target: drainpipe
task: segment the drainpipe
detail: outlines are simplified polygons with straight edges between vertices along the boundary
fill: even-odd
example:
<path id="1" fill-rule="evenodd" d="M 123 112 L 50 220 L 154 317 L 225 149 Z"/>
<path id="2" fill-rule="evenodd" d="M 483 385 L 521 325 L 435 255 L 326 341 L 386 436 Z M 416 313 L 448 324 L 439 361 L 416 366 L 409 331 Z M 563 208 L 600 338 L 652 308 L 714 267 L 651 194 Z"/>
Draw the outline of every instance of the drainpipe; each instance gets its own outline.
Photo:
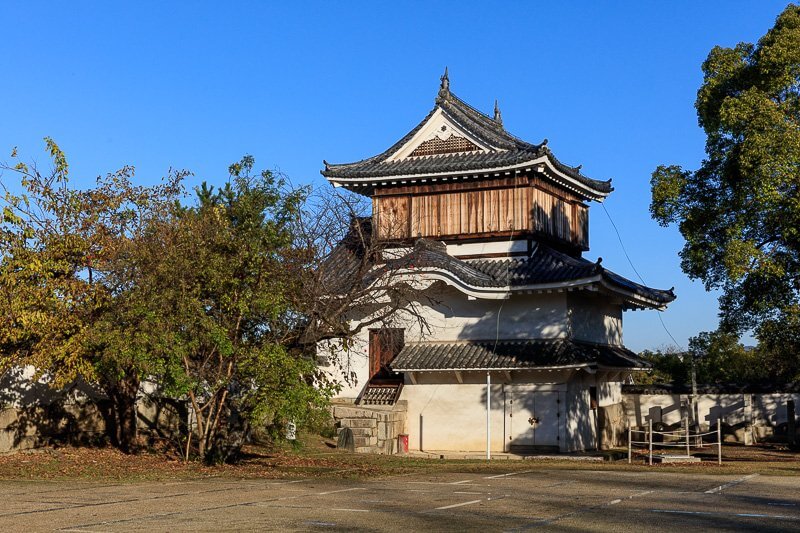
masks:
<path id="1" fill-rule="evenodd" d="M 486 383 L 487 387 L 486 392 L 486 459 L 489 460 L 491 459 L 491 453 L 490 449 L 491 445 L 491 430 L 490 426 L 491 398 L 491 376 L 489 371 L 487 371 L 486 378 Z"/>

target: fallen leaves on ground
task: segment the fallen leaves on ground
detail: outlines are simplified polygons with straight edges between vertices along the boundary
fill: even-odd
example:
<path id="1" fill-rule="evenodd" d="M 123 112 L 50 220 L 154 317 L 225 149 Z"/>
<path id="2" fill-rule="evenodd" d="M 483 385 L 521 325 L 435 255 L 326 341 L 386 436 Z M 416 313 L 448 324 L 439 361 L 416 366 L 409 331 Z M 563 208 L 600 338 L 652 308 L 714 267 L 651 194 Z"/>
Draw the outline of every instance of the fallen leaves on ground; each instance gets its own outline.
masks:
<path id="1" fill-rule="evenodd" d="M 645 471 L 649 468 L 640 463 L 628 465 L 626 460 L 599 463 L 595 462 L 545 461 L 448 461 L 397 456 L 350 454 L 330 448 L 331 443 L 318 438 L 306 440 L 306 445 L 299 449 L 257 446 L 246 446 L 243 459 L 237 464 L 209 465 L 193 461 L 185 462 L 162 452 L 144 451 L 135 455 L 127 455 L 111 447 L 48 447 L 0 456 L 0 479 L 73 479 L 131 481 L 218 478 L 241 479 L 268 479 L 334 477 L 373 478 L 409 473 L 462 472 L 502 473 L 527 468 L 558 469 L 596 469 Z M 781 475 L 800 475 L 800 454 L 777 448 L 727 446 L 723 447 L 724 463 L 720 468 L 709 455 L 708 462 L 679 465 L 658 465 L 659 471 L 740 473 L 758 472 Z"/>

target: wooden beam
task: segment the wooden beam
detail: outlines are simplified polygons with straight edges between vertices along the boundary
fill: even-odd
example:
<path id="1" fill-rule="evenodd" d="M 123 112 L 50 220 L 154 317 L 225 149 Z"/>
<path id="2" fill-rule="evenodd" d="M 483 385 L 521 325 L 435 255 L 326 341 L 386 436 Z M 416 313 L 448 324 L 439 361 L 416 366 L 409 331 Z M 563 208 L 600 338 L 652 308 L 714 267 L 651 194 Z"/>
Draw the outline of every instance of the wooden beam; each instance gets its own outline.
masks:
<path id="1" fill-rule="evenodd" d="M 461 372 L 459 371 L 455 371 L 455 375 L 459 384 L 463 384 L 463 377 Z"/>

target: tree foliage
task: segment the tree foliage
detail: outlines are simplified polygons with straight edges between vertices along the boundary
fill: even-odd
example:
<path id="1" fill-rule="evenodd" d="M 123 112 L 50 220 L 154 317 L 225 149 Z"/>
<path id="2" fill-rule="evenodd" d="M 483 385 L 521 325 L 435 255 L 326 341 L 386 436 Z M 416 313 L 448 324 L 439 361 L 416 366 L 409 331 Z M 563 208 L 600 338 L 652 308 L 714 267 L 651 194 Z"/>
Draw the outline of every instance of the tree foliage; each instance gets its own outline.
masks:
<path id="1" fill-rule="evenodd" d="M 255 172 L 252 156 L 230 166 L 228 180 L 220 189 L 204 183 L 188 201 L 181 183 L 187 172 L 172 173 L 162 184 L 152 187 L 134 186 L 132 167 L 98 179 L 97 186 L 82 191 L 69 185 L 67 160 L 54 141 L 46 140 L 54 167 L 49 174 L 22 163 L 2 165 L 4 194 L 0 236 L 0 369 L 32 365 L 57 388 L 79 378 L 101 386 L 113 403 L 117 421 L 115 443 L 128 452 L 136 449 L 136 400 L 145 379 L 160 394 L 189 401 L 192 428 L 183 444 L 183 454 L 218 462 L 233 457 L 254 426 L 282 427 L 290 421 L 300 425 L 322 412 L 339 385 L 335 377 L 317 368 L 315 357 L 320 342 L 347 348 L 362 329 L 395 323 L 398 314 L 424 323 L 420 309 L 421 293 L 402 273 L 404 267 L 382 257 L 382 244 L 373 241 L 367 218 L 358 217 L 360 201 L 328 191 L 310 198 L 308 189 L 294 189 L 270 171 Z M 343 356 L 333 361 L 348 376 L 348 351 L 332 351 Z M 18 178 L 21 192 L 11 192 L 9 176 Z"/>
<path id="2" fill-rule="evenodd" d="M 117 422 L 111 437 L 125 451 L 136 450 L 136 400 L 143 379 L 156 385 L 160 394 L 189 398 L 196 426 L 185 446 L 186 454 L 223 461 L 240 445 L 251 424 L 302 423 L 325 405 L 336 386 L 319 375 L 311 353 L 298 348 L 298 306 L 303 278 L 296 270 L 311 265 L 298 261 L 294 229 L 308 191 L 290 189 L 270 172 L 254 173 L 252 156 L 230 166 L 228 182 L 220 189 L 203 184 L 187 205 L 181 184 L 186 172 L 173 173 L 160 186 L 134 186 L 132 167 L 98 179 L 96 186 L 82 191 L 69 185 L 67 158 L 50 138 L 46 143 L 54 165 L 50 173 L 21 162 L 4 165 L 2 217 L 0 228 L 0 370 L 31 364 L 57 388 L 79 379 L 101 386 L 113 404 Z M 18 178 L 19 190 L 11 191 L 11 178 Z"/>
<path id="3" fill-rule="evenodd" d="M 760 340 L 798 352 L 798 330 L 789 328 L 800 324 L 800 6 L 789 5 L 769 31 L 755 44 L 741 43 L 733 48 L 715 47 L 703 64 L 704 81 L 698 92 L 696 106 L 699 123 L 706 135 L 706 157 L 698 170 L 687 170 L 675 165 L 660 166 L 653 172 L 651 214 L 662 225 L 678 224 L 685 241 L 681 254 L 682 268 L 691 278 L 703 280 L 707 289 L 720 289 L 721 328 L 727 332 L 755 331 Z M 800 366 L 793 361 L 794 373 Z"/>
<path id="4" fill-rule="evenodd" d="M 646 351 L 641 354 L 653 367 L 646 377 L 636 380 L 641 383 L 669 383 L 679 385 L 690 385 L 692 367 L 694 363 L 697 383 L 706 384 L 749 384 L 769 382 L 774 376 L 768 365 L 763 364 L 764 353 L 761 347 L 746 347 L 741 344 L 735 334 L 717 332 L 703 332 L 689 340 L 689 351 L 683 352 L 668 348 L 652 351 Z"/>
<path id="5" fill-rule="evenodd" d="M 173 174 L 159 186 L 145 187 L 132 185 L 133 169 L 129 167 L 99 178 L 94 188 L 82 190 L 71 187 L 66 157 L 51 138 L 45 141 L 54 166 L 47 173 L 20 161 L 2 166 L 3 193 L 0 229 L 0 370 L 13 366 L 33 365 L 58 388 L 80 378 L 102 387 L 114 403 L 116 416 L 111 438 L 124 450 L 131 451 L 136 439 L 135 401 L 140 379 L 154 369 L 136 333 L 129 329 L 125 334 L 119 325 L 131 316 L 127 287 L 136 280 L 130 276 L 128 264 L 131 253 L 153 224 L 162 219 L 180 193 L 181 173 Z M 14 193 L 6 184 L 12 176 L 18 179 L 20 190 Z"/>
<path id="6" fill-rule="evenodd" d="M 289 190 L 269 171 L 253 174 L 254 160 L 249 156 L 230 167 L 230 181 L 219 190 L 205 184 L 197 190 L 196 204 L 177 208 L 171 220 L 154 228 L 146 248 L 141 251 L 143 278 L 141 299 L 158 322 L 161 336 L 167 340 L 158 354 L 164 364 L 157 380 L 171 395 L 188 395 L 196 418 L 196 453 L 211 460 L 224 460 L 240 446 L 249 425 L 293 421 L 301 425 L 334 392 L 331 384 L 319 381 L 311 354 L 296 349 L 292 302 L 299 289 L 299 277 L 292 267 L 294 241 L 292 229 L 306 195 L 306 190 Z"/>

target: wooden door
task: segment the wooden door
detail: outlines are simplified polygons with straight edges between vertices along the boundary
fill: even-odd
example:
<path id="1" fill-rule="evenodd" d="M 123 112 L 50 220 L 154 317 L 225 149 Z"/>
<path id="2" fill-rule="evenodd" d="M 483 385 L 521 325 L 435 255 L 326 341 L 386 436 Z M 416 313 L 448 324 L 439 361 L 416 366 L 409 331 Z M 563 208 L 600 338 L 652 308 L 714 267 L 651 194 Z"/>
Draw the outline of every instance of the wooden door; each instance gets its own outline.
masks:
<path id="1" fill-rule="evenodd" d="M 381 373 L 388 373 L 387 367 L 403 348 L 404 344 L 404 329 L 400 328 L 382 328 L 369 330 L 369 361 L 370 379 Z"/>

